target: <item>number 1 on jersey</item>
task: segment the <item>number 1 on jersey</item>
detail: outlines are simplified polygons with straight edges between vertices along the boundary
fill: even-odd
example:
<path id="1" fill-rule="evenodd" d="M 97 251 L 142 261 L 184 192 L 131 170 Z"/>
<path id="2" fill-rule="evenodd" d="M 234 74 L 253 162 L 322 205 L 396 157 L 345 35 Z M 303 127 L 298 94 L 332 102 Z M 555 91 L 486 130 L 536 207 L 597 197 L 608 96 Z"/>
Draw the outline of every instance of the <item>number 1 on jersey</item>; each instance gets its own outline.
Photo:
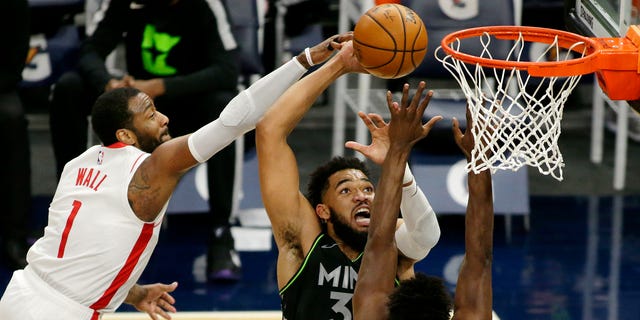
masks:
<path id="1" fill-rule="evenodd" d="M 75 218 L 82 204 L 83 203 L 77 200 L 74 200 L 72 205 L 73 207 L 71 212 L 68 218 L 62 235 L 60 244 L 57 257 L 61 258 L 63 257 L 68 237 L 70 231 Z"/>

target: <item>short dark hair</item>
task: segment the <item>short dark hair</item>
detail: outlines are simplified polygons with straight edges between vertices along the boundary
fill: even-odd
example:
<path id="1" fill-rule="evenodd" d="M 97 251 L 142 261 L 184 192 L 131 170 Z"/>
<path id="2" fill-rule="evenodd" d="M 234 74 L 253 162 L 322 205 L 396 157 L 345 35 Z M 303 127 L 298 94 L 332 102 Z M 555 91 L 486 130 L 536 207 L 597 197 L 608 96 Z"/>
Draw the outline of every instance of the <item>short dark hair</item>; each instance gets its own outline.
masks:
<path id="1" fill-rule="evenodd" d="M 140 93 L 138 89 L 130 87 L 125 87 L 108 91 L 99 96 L 92 109 L 91 119 L 91 123 L 94 131 L 100 140 L 105 145 L 110 145 L 118 141 L 115 134 L 117 130 L 124 128 L 132 129 L 133 114 L 129 109 L 129 100 Z"/>
<path id="2" fill-rule="evenodd" d="M 308 183 L 306 196 L 313 208 L 320 203 L 322 203 L 322 196 L 329 186 L 328 182 L 331 175 L 339 171 L 347 169 L 356 169 L 362 172 L 367 176 L 369 176 L 369 170 L 364 162 L 357 158 L 334 157 L 327 163 L 315 169 L 315 171 L 310 174 L 310 178 Z"/>
<path id="3" fill-rule="evenodd" d="M 453 301 L 442 279 L 437 277 L 427 275 L 422 273 L 416 272 L 415 277 L 402 281 L 389 297 L 388 307 L 389 313 L 389 320 L 404 320 L 408 319 L 427 320 L 450 320 L 450 312 L 453 308 Z"/>

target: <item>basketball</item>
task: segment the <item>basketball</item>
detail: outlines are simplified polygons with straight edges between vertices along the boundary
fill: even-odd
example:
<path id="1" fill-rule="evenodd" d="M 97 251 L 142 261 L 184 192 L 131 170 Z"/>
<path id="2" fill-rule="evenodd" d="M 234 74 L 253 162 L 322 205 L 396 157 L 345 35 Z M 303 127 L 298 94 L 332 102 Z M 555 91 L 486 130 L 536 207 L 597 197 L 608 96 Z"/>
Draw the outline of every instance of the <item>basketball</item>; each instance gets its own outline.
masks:
<path id="1" fill-rule="evenodd" d="M 408 75 L 418 67 L 426 54 L 428 38 L 426 29 L 420 17 L 410 8 L 397 4 L 381 4 L 370 9 L 361 16 L 354 28 L 354 47 L 356 56 L 363 68 L 373 75 L 385 79 L 399 78 Z"/>

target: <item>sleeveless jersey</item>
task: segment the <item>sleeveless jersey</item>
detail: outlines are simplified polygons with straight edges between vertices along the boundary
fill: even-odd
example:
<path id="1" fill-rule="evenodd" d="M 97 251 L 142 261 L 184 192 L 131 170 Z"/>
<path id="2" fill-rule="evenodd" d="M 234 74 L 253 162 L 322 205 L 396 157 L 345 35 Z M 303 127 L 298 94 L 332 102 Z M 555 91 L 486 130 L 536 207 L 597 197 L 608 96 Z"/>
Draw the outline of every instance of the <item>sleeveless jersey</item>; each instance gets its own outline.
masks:
<path id="1" fill-rule="evenodd" d="M 361 262 L 362 253 L 353 261 L 343 254 L 336 242 L 330 237 L 321 233 L 316 239 L 299 270 L 280 291 L 283 319 L 290 320 L 326 320 L 330 319 L 337 320 L 352 320 L 352 303 L 351 299 L 353 295 Z"/>
<path id="2" fill-rule="evenodd" d="M 94 146 L 66 164 L 49 210 L 48 223 L 43 236 L 30 249 L 27 255 L 28 267 L 51 287 L 67 297 L 98 312 L 112 312 L 123 303 L 129 290 L 136 283 L 147 264 L 157 243 L 159 230 L 167 205 L 166 203 L 155 221 L 147 223 L 140 220 L 129 206 L 127 194 L 129 183 L 138 167 L 149 154 L 134 147 L 118 143 L 108 147 Z"/>

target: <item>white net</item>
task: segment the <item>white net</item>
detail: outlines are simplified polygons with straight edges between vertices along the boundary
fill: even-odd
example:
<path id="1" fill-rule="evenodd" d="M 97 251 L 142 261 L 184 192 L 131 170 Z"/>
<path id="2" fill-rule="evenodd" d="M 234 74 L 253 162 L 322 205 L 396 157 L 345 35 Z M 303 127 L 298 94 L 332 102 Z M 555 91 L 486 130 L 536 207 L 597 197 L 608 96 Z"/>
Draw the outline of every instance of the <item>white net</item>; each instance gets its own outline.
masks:
<path id="1" fill-rule="evenodd" d="M 479 64 L 472 65 L 445 54 L 441 47 L 436 52 L 436 57 L 453 76 L 459 84 L 466 97 L 473 123 L 472 130 L 475 140 L 475 146 L 471 154 L 472 158 L 467 167 L 467 171 L 479 172 L 488 169 L 492 172 L 509 169 L 515 171 L 525 165 L 537 168 L 540 173 L 552 176 L 558 180 L 563 180 L 562 169 L 564 165 L 563 158 L 558 146 L 564 105 L 572 91 L 578 83 L 580 76 L 560 77 L 532 77 L 526 71 L 483 66 Z M 551 44 L 537 43 L 527 43 L 522 36 L 515 40 L 502 40 L 485 33 L 481 36 L 474 39 L 457 40 L 449 45 L 454 51 L 465 52 L 464 46 L 471 40 L 480 42 L 480 52 L 473 55 L 483 58 L 513 61 L 559 61 L 575 59 L 574 54 L 584 56 L 585 52 L 577 52 L 560 48 L 557 39 Z M 491 43 L 509 41 L 508 52 L 500 54 Z M 539 46 L 535 56 L 530 54 L 532 45 Z"/>

